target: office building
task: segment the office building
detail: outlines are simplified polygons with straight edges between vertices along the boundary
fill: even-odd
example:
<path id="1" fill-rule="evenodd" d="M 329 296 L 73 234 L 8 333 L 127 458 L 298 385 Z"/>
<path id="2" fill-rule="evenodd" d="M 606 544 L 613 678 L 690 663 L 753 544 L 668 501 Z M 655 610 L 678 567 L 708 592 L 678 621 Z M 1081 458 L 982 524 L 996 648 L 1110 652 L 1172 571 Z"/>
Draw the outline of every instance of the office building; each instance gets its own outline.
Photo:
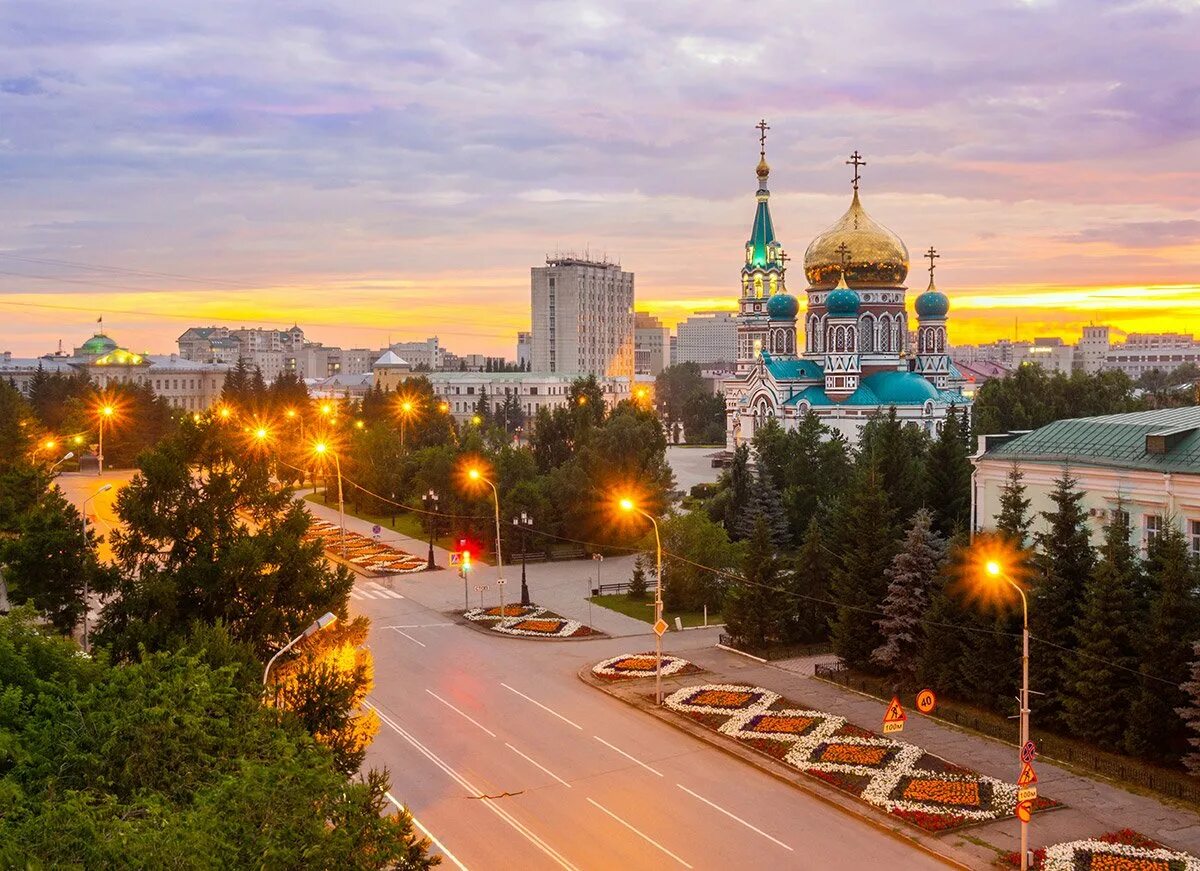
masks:
<path id="1" fill-rule="evenodd" d="M 634 327 L 634 358 L 636 374 L 656 375 L 671 364 L 670 329 L 663 326 L 659 319 L 645 312 L 635 312 Z"/>
<path id="2" fill-rule="evenodd" d="M 695 362 L 705 368 L 716 364 L 734 364 L 738 359 L 738 318 L 734 312 L 717 311 L 694 314 L 677 325 L 674 358 L 675 363 Z"/>
<path id="3" fill-rule="evenodd" d="M 634 274 L 607 260 L 595 261 L 572 256 L 547 258 L 545 266 L 531 268 L 532 371 L 543 373 L 581 373 L 605 377 L 621 375 L 631 377 L 634 366 Z"/>

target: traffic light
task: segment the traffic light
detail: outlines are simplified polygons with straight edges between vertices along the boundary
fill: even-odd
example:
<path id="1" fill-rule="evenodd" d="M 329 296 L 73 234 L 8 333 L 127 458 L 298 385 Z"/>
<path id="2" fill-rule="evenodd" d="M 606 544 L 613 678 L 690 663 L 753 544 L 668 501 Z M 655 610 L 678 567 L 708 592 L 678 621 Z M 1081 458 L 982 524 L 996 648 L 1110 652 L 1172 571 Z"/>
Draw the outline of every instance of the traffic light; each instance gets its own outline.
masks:
<path id="1" fill-rule="evenodd" d="M 472 548 L 468 539 L 461 537 L 458 541 L 458 549 L 460 557 L 460 574 L 464 574 L 471 570 L 471 556 Z"/>

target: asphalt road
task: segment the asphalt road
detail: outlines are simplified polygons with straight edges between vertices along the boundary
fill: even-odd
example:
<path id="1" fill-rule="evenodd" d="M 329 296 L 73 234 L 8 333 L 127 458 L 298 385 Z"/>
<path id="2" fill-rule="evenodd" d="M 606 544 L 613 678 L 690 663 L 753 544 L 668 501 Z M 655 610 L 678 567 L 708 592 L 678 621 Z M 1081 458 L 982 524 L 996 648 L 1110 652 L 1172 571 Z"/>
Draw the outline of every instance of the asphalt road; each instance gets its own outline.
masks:
<path id="1" fill-rule="evenodd" d="M 447 857 L 447 866 L 477 869 L 501 868 L 628 869 L 675 867 L 704 869 L 760 867 L 809 869 L 938 868 L 946 866 L 918 850 L 580 682 L 577 669 L 610 655 L 653 647 L 651 637 L 554 642 L 493 637 L 454 622 L 452 616 L 421 604 L 422 598 L 442 602 L 458 579 L 443 571 L 397 579 L 389 591 L 385 583 L 359 579 L 351 608 L 371 617 L 376 686 L 370 698 L 383 720 L 367 764 L 390 769 L 394 799 L 405 804 Z M 714 642 L 706 631 L 668 635 L 670 650 Z"/>

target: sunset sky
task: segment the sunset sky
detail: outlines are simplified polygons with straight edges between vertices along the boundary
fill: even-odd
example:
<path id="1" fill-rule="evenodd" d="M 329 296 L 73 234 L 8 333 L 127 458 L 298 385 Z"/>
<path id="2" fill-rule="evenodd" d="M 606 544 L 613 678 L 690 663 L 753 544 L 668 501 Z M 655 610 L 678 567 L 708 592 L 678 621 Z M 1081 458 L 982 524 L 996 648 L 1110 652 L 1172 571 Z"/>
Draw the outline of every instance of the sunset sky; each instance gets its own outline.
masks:
<path id="1" fill-rule="evenodd" d="M 753 212 L 758 118 L 766 117 L 775 229 L 797 264 L 810 239 L 843 214 L 850 196 L 848 153 L 865 154 L 862 189 L 866 210 L 904 238 L 914 258 L 909 287 L 925 287 L 919 252 L 933 243 L 942 252 L 937 283 L 951 296 L 951 342 L 1056 334 L 1072 339 L 1086 323 L 1109 323 L 1125 331 L 1200 330 L 1200 0 L 1128 2 L 703 2 L 447 2 L 431 4 L 289 0 L 174 2 L 143 0 L 5 0 L 0 14 L 0 349 L 31 356 L 82 342 L 103 314 L 106 332 L 135 351 L 169 352 L 187 325 L 303 326 L 311 339 L 367 348 L 436 334 L 451 351 L 515 355 L 515 331 L 528 327 L 529 269 L 557 249 L 606 254 L 636 273 L 637 307 L 674 322 L 696 309 L 731 308 Z"/>

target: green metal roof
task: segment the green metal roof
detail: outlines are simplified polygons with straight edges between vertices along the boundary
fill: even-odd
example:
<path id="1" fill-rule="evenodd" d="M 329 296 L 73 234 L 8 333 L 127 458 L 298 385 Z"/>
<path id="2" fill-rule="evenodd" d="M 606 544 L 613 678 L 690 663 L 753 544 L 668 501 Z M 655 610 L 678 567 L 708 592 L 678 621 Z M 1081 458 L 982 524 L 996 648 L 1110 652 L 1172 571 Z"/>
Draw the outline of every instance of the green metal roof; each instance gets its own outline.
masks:
<path id="1" fill-rule="evenodd" d="M 1031 432 L 1018 436 L 987 451 L 985 456 L 1014 460 L 1048 460 L 1074 464 L 1167 472 L 1200 473 L 1200 406 L 1055 421 Z M 1164 453 L 1147 453 L 1147 435 L 1171 433 Z"/>
<path id="2" fill-rule="evenodd" d="M 919 405 L 928 400 L 940 401 L 941 397 L 936 387 L 927 379 L 920 375 L 905 371 L 884 371 L 869 375 L 862 379 L 862 384 L 870 389 L 878 398 L 881 405 Z"/>
<path id="3" fill-rule="evenodd" d="M 763 198 L 758 201 L 751 236 L 748 244 L 754 246 L 748 266 L 762 268 L 778 264 L 768 263 L 767 251 L 769 244 L 777 242 L 767 200 Z"/>
<path id="4" fill-rule="evenodd" d="M 806 379 L 821 380 L 824 376 L 822 367 L 815 361 L 804 359 L 774 359 L 768 352 L 762 352 L 762 356 L 765 366 L 774 378 L 778 380 L 787 380 Z"/>

